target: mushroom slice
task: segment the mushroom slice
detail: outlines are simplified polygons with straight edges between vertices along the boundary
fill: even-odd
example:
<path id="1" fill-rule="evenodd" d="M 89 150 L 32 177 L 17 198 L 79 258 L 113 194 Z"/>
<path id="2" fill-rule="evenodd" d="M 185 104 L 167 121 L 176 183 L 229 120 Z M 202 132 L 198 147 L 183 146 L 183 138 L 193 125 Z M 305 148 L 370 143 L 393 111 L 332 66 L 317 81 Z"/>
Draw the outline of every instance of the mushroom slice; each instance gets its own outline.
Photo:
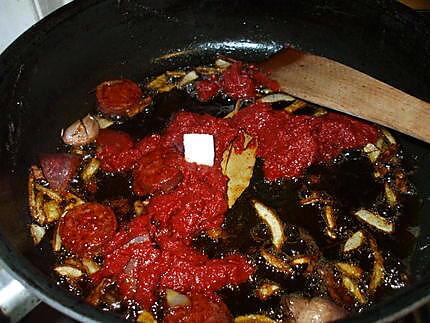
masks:
<path id="1" fill-rule="evenodd" d="M 69 145 L 76 146 L 80 146 L 88 144 L 95 140 L 98 135 L 99 131 L 99 123 L 92 115 L 88 115 L 83 118 L 76 121 L 64 130 L 62 134 L 62 138 L 64 143 Z"/>
<path id="2" fill-rule="evenodd" d="M 290 264 L 277 257 L 270 252 L 266 250 L 262 249 L 260 253 L 267 263 L 274 267 L 280 271 L 285 273 L 290 274 L 294 271 L 293 270 Z"/>
<path id="3" fill-rule="evenodd" d="M 61 215 L 61 211 L 60 206 L 58 201 L 54 200 L 51 200 L 43 204 L 43 210 L 46 218 L 46 222 L 49 223 L 53 222 L 59 219 Z"/>
<path id="4" fill-rule="evenodd" d="M 91 158 L 91 159 L 87 165 L 84 168 L 81 174 L 81 177 L 84 182 L 88 182 L 96 173 L 98 170 L 100 165 L 100 161 L 99 160 L 95 158 Z"/>
<path id="5" fill-rule="evenodd" d="M 234 318 L 234 323 L 275 323 L 277 322 L 268 317 L 263 315 L 257 314 L 251 314 L 249 315 L 245 315 Z"/>
<path id="6" fill-rule="evenodd" d="M 358 249 L 363 243 L 365 239 L 365 237 L 362 231 L 357 231 L 348 238 L 348 239 L 345 243 L 343 250 L 343 252 L 349 252 Z"/>
<path id="7" fill-rule="evenodd" d="M 274 103 L 284 101 L 288 102 L 292 102 L 296 99 L 290 96 L 285 93 L 273 93 L 263 97 L 258 100 L 259 101 L 263 103 Z"/>
<path id="8" fill-rule="evenodd" d="M 291 104 L 285 108 L 284 107 L 284 111 L 288 112 L 289 113 L 293 113 L 306 107 L 307 105 L 307 103 L 301 100 L 297 99 Z"/>
<path id="9" fill-rule="evenodd" d="M 385 273 L 384 264 L 384 260 L 377 246 L 375 239 L 371 238 L 369 240 L 369 244 L 373 254 L 374 259 L 373 264 L 373 268 L 371 277 L 369 285 L 369 292 L 373 294 L 376 290 L 381 284 L 383 280 Z"/>
<path id="10" fill-rule="evenodd" d="M 170 308 L 173 307 L 181 306 L 190 305 L 191 303 L 190 299 L 187 296 L 177 292 L 171 289 L 167 289 L 166 292 L 166 300 L 167 304 Z"/>
<path id="11" fill-rule="evenodd" d="M 397 196 L 393 189 L 391 187 L 389 183 L 385 182 L 384 184 L 385 196 L 387 202 L 390 207 L 395 207 L 397 204 Z"/>
<path id="12" fill-rule="evenodd" d="M 195 71 L 193 70 L 185 75 L 178 84 L 179 89 L 180 88 L 192 82 L 197 79 L 199 77 Z"/>
<path id="13" fill-rule="evenodd" d="M 61 248 L 62 244 L 61 239 L 59 232 L 59 225 L 57 225 L 55 229 L 51 243 L 52 249 L 55 252 L 59 252 Z"/>
<path id="14" fill-rule="evenodd" d="M 138 316 L 136 320 L 136 322 L 141 323 L 157 323 L 157 322 L 153 316 L 149 311 L 144 310 L 140 312 L 139 312 Z"/>
<path id="15" fill-rule="evenodd" d="M 367 299 L 365 295 L 364 295 L 355 281 L 347 276 L 344 275 L 342 278 L 342 282 L 344 286 L 348 291 L 356 300 L 362 304 L 363 304 L 367 303 Z"/>
<path id="16" fill-rule="evenodd" d="M 258 215 L 265 224 L 267 224 L 271 232 L 272 240 L 273 245 L 278 249 L 280 249 L 286 239 L 284 232 L 284 225 L 274 210 L 268 207 L 257 200 L 253 200 L 252 203 Z"/>
<path id="17" fill-rule="evenodd" d="M 81 270 L 71 266 L 66 265 L 62 265 L 54 268 L 54 272 L 55 270 L 59 275 L 64 276 L 71 279 L 75 279 L 80 277 L 84 274 L 83 273 Z"/>
<path id="18" fill-rule="evenodd" d="M 241 152 L 236 152 L 232 145 L 227 152 L 224 153 L 224 157 L 222 163 L 222 173 L 228 177 L 227 189 L 228 205 L 230 209 L 249 185 L 253 173 L 256 157 L 257 145 L 249 146 L 249 145 Z"/>
<path id="19" fill-rule="evenodd" d="M 385 233 L 390 233 L 390 234 L 394 232 L 395 227 L 394 223 L 389 221 L 378 214 L 365 209 L 360 209 L 354 213 L 357 217 L 359 219 L 368 224 Z"/>
<path id="20" fill-rule="evenodd" d="M 351 278 L 357 279 L 361 278 L 363 274 L 363 270 L 359 267 L 356 265 L 348 263 L 342 262 L 337 262 L 335 265 L 343 274 Z"/>
<path id="21" fill-rule="evenodd" d="M 363 147 L 363 151 L 367 154 L 367 156 L 372 163 L 375 163 L 379 156 L 381 152 L 374 144 L 370 143 L 367 144 L 367 145 Z"/>
<path id="22" fill-rule="evenodd" d="M 265 282 L 259 287 L 257 288 L 255 292 L 258 298 L 264 301 L 271 297 L 273 295 L 277 294 L 280 289 L 280 286 L 275 283 L 271 282 Z"/>
<path id="23" fill-rule="evenodd" d="M 87 258 L 83 258 L 82 260 L 82 264 L 85 270 L 88 274 L 93 274 L 99 270 L 100 269 L 99 265 L 95 263 L 92 259 Z"/>
<path id="24" fill-rule="evenodd" d="M 34 244 L 37 245 L 38 245 L 43 238 L 46 232 L 45 228 L 35 224 L 31 224 L 30 227 L 30 232 L 33 239 Z"/>

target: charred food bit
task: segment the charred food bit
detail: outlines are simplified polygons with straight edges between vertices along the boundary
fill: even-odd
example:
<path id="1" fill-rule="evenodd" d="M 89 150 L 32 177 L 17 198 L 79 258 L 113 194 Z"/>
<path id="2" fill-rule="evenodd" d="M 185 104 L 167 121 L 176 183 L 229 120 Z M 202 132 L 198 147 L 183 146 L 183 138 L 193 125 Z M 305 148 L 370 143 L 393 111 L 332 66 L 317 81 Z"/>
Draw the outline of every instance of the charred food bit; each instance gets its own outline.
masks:
<path id="1" fill-rule="evenodd" d="M 72 124 L 63 132 L 62 137 L 64 143 L 69 145 L 76 146 L 80 146 L 88 144 L 94 141 L 98 134 L 99 130 L 99 124 L 95 118 L 91 115 L 87 115 L 87 116 L 83 118 L 78 120 Z"/>

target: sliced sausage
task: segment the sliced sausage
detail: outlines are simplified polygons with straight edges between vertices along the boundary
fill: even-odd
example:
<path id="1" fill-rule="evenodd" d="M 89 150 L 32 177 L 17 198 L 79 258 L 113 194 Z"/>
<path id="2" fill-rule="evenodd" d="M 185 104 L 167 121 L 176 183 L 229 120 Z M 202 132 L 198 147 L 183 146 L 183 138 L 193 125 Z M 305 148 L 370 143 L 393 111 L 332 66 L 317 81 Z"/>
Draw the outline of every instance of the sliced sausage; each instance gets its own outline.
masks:
<path id="1" fill-rule="evenodd" d="M 62 243 L 66 249 L 79 256 L 92 256 L 100 253 L 103 245 L 113 238 L 117 228 L 117 223 L 115 215 L 112 210 L 108 207 L 98 203 L 85 203 L 70 210 L 61 218 L 59 226 L 59 231 Z"/>
<path id="2" fill-rule="evenodd" d="M 80 158 L 79 156 L 63 153 L 55 153 L 53 154 L 41 154 L 39 159 L 43 173 L 50 185 L 50 188 L 54 190 L 62 193 L 67 191 L 69 184 L 71 180 L 75 175 L 76 171 L 80 164 Z"/>
<path id="3" fill-rule="evenodd" d="M 137 195 L 141 195 L 164 193 L 168 192 L 175 188 L 181 182 L 183 177 L 182 173 L 175 164 L 175 159 L 179 158 L 179 155 L 173 152 L 169 152 L 162 154 L 158 149 L 145 155 L 139 162 L 139 164 L 134 173 L 133 187 L 134 191 Z"/>
<path id="4" fill-rule="evenodd" d="M 96 89 L 96 96 L 99 110 L 103 113 L 109 115 L 122 116 L 126 116 L 130 117 L 138 113 L 151 103 L 151 97 L 142 98 L 143 94 L 138 84 L 130 80 L 124 79 L 122 80 L 113 80 L 104 82 L 98 85 Z"/>

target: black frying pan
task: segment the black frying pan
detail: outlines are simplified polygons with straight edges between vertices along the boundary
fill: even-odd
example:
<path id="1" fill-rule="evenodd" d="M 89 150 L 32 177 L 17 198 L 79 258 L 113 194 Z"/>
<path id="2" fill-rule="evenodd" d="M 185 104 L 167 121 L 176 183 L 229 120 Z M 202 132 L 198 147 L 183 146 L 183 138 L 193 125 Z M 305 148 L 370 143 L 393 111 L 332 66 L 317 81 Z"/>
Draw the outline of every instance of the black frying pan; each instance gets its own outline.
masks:
<path id="1" fill-rule="evenodd" d="M 25 196 L 28 166 L 35 162 L 39 152 L 48 152 L 59 143 L 60 129 L 94 108 L 94 94 L 88 92 L 104 80 L 125 77 L 139 81 L 147 75 L 185 64 L 209 63 L 217 52 L 248 60 L 261 60 L 279 50 L 286 41 L 295 46 L 342 62 L 423 99 L 430 101 L 430 38 L 428 26 L 412 12 L 393 1 L 362 0 L 358 1 L 330 0 L 234 1 L 182 0 L 122 1 L 85 0 L 68 5 L 38 24 L 26 33 L 1 55 L 0 60 L 0 144 L 0 260 L 13 272 L 16 277 L 44 301 L 78 320 L 116 321 L 114 316 L 100 312 L 58 288 L 50 274 L 49 263 L 32 244 L 27 227 L 29 220 Z M 391 297 L 366 312 L 351 318 L 350 321 L 371 321 L 396 318 L 424 303 L 430 298 L 430 220 L 430 146 L 403 136 L 401 141 L 408 155 L 416 159 L 417 170 L 413 179 L 418 189 L 422 203 L 417 220 L 421 230 L 417 245 L 411 256 L 411 271 L 416 280 L 409 288 L 400 290 Z M 178 49 L 187 49 L 189 53 L 166 61 L 153 62 L 153 58 Z"/>

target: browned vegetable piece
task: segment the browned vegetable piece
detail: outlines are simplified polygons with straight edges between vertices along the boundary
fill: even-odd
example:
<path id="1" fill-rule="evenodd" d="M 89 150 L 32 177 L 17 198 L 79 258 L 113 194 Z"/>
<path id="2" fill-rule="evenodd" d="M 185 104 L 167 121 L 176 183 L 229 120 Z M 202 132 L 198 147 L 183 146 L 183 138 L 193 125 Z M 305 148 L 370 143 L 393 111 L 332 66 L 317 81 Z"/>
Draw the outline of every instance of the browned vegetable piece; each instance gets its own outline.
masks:
<path id="1" fill-rule="evenodd" d="M 293 273 L 293 269 L 290 264 L 284 261 L 268 251 L 263 249 L 260 253 L 267 263 L 274 267 L 278 270 L 287 274 L 291 274 Z"/>
<path id="2" fill-rule="evenodd" d="M 175 88 L 177 86 L 173 83 L 169 83 L 169 77 L 165 73 L 158 76 L 150 82 L 147 86 L 150 89 L 159 92 L 159 93 L 168 92 Z"/>
<path id="3" fill-rule="evenodd" d="M 306 107 L 307 105 L 307 103 L 301 100 L 297 99 L 294 102 L 285 108 L 284 109 L 285 111 L 289 113 L 293 113 Z"/>
<path id="4" fill-rule="evenodd" d="M 382 255 L 379 250 L 376 242 L 374 238 L 370 238 L 369 240 L 369 244 L 372 251 L 374 260 L 373 261 L 373 268 L 371 277 L 369 285 L 369 291 L 370 293 L 374 293 L 379 286 L 380 286 L 383 281 L 384 275 L 385 275 L 384 262 Z"/>
<path id="5" fill-rule="evenodd" d="M 354 264 L 342 262 L 337 262 L 335 265 L 342 273 L 343 274 L 351 278 L 355 279 L 359 279 L 361 278 L 363 274 L 363 270 L 361 268 Z"/>
<path id="6" fill-rule="evenodd" d="M 355 281 L 347 276 L 344 275 L 342 278 L 342 282 L 345 287 L 349 292 L 356 300 L 362 304 L 366 304 L 368 300 Z"/>

